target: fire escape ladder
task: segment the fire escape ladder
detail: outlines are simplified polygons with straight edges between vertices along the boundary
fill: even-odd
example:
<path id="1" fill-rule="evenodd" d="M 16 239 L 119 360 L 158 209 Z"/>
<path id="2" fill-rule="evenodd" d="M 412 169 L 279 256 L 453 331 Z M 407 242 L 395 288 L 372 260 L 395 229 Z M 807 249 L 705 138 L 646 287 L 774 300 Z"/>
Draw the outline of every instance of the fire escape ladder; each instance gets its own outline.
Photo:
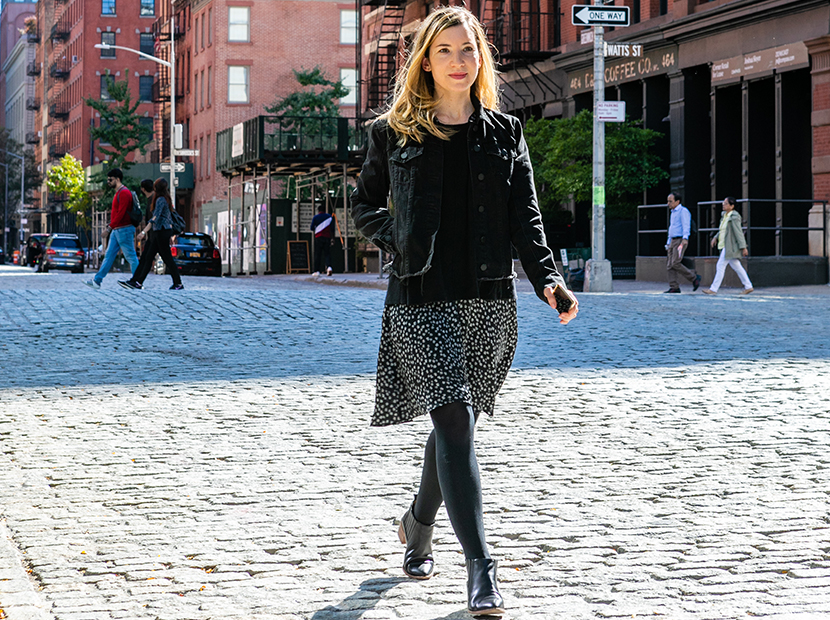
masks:
<path id="1" fill-rule="evenodd" d="M 375 50 L 368 79 L 368 88 L 367 107 L 371 110 L 379 110 L 385 107 L 397 69 L 397 63 L 400 35 L 403 23 L 405 7 L 396 3 L 402 0 L 386 0 L 375 32 L 374 43 Z"/>

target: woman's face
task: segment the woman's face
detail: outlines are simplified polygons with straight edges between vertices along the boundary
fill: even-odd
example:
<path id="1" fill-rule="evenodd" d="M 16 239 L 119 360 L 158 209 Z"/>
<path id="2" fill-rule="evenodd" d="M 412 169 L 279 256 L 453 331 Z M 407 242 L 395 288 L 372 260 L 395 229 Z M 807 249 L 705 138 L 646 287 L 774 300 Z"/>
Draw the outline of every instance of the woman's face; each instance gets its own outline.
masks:
<path id="1" fill-rule="evenodd" d="M 422 68 L 433 75 L 437 97 L 452 93 L 468 92 L 477 79 L 479 69 L 481 65 L 481 58 L 472 32 L 464 25 L 458 25 L 443 30 L 434 40 L 422 62 Z"/>
<path id="2" fill-rule="evenodd" d="M 723 210 L 724 211 L 728 213 L 736 208 L 726 200 L 724 200 L 722 204 Z"/>

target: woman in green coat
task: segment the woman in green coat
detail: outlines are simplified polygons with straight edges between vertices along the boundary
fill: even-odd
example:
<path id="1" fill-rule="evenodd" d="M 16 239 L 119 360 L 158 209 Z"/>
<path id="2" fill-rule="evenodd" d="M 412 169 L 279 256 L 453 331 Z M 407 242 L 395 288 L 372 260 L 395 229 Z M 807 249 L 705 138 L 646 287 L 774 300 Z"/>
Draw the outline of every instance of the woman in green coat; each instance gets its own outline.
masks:
<path id="1" fill-rule="evenodd" d="M 718 233 L 712 240 L 711 244 L 713 248 L 717 245 L 720 253 L 716 268 L 716 275 L 710 288 L 704 289 L 705 294 L 715 295 L 719 289 L 723 279 L 727 265 L 731 266 L 738 276 L 744 288 L 742 294 L 749 294 L 754 290 L 751 282 L 740 261 L 741 256 L 748 256 L 747 244 L 742 229 L 742 220 L 740 214 L 735 209 L 736 200 L 732 197 L 726 197 L 723 202 L 723 211 Z"/>

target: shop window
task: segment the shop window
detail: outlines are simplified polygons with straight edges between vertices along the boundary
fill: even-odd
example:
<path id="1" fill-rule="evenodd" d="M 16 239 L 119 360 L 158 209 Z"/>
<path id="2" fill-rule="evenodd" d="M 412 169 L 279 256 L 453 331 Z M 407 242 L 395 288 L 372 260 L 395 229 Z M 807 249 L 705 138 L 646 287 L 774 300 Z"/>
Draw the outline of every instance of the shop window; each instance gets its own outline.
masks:
<path id="1" fill-rule="evenodd" d="M 140 16 L 155 16 L 155 0 L 141 0 L 140 7 Z"/>

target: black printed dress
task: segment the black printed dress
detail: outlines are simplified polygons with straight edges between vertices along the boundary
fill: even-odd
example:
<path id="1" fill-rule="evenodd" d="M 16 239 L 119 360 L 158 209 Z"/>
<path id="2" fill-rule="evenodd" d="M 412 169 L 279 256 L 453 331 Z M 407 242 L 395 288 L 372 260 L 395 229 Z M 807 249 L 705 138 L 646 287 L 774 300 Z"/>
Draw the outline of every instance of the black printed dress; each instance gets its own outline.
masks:
<path id="1" fill-rule="evenodd" d="M 432 266 L 424 275 L 403 280 L 391 276 L 383 319 L 378 361 L 375 410 L 371 420 L 371 426 L 384 426 L 406 422 L 451 402 L 465 402 L 477 413 L 493 414 L 495 398 L 507 375 L 515 352 L 517 339 L 516 295 L 513 280 L 477 282 L 469 221 L 471 217 L 469 160 L 467 148 L 467 125 L 459 125 L 450 140 L 444 142 L 444 165 L 440 224 L 435 243 Z M 390 299 L 403 300 L 403 303 L 390 303 Z"/>

